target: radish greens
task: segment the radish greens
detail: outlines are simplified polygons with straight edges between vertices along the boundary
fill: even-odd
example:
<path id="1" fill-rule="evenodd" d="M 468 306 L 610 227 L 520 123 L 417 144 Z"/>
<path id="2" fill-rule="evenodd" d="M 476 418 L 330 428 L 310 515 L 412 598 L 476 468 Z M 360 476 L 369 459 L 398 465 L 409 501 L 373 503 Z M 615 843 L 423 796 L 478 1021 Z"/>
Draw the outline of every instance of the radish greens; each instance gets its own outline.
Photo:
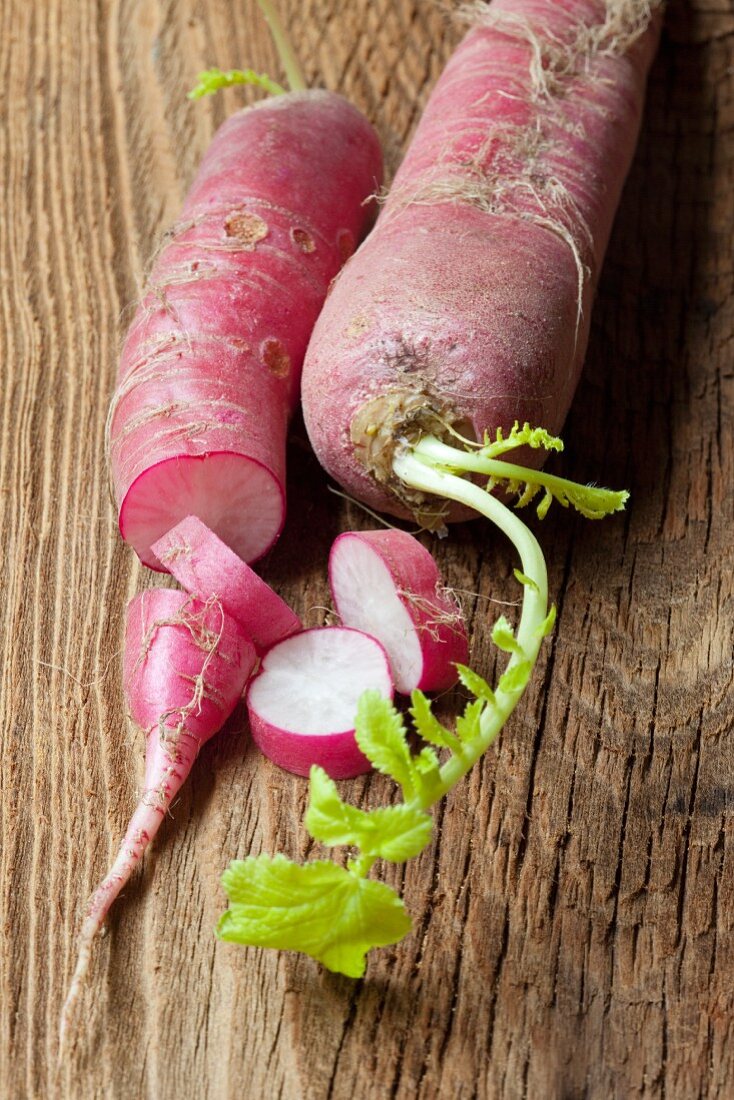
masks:
<path id="1" fill-rule="evenodd" d="M 305 952 L 331 970 L 353 977 L 363 976 L 368 949 L 397 942 L 412 928 L 402 900 L 390 886 L 367 877 L 377 859 L 400 863 L 419 854 L 430 843 L 433 820 L 427 811 L 452 789 L 495 740 L 517 704 L 531 676 L 543 639 L 553 631 L 556 607 L 547 608 L 547 569 L 540 546 L 529 528 L 490 492 L 501 485 L 521 508 L 542 490 L 546 491 L 537 512 L 542 519 L 553 499 L 593 519 L 623 509 L 628 493 L 586 486 L 506 462 L 497 456 L 523 445 L 561 451 L 562 441 L 539 429 L 516 425 L 510 434 L 477 445 L 461 440 L 472 452 L 448 446 L 432 437 L 405 446 L 394 462 L 394 472 L 411 488 L 464 503 L 491 519 L 512 541 L 522 561 L 514 576 L 523 587 L 523 607 L 516 632 L 503 615 L 492 628 L 492 641 L 510 658 L 494 689 L 472 668 L 456 665 L 463 686 L 474 696 L 450 730 L 438 721 L 424 693 L 412 692 L 410 712 L 414 729 L 424 743 L 417 753 L 411 750 L 404 718 L 378 691 L 364 692 L 359 701 L 355 725 L 356 743 L 377 770 L 393 779 L 401 788 L 402 802 L 366 812 L 343 801 L 335 784 L 319 766 L 310 769 L 310 801 L 304 824 L 313 839 L 329 846 L 345 846 L 356 852 L 344 866 L 322 860 L 299 865 L 281 856 L 262 855 L 232 862 L 221 880 L 231 903 L 217 925 L 220 938 L 239 943 Z M 460 473 L 482 474 L 489 478 L 488 491 L 462 477 Z"/>

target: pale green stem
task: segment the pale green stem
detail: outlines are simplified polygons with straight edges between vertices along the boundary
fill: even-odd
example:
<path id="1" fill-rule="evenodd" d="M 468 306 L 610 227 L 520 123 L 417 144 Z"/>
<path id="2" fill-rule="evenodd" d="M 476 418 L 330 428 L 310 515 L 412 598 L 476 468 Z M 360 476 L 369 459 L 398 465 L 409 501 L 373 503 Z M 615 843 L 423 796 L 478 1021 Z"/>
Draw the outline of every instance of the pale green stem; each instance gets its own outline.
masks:
<path id="1" fill-rule="evenodd" d="M 421 439 L 415 449 L 414 453 L 433 463 L 446 467 L 455 467 L 470 472 L 478 473 L 504 480 L 512 479 L 520 481 L 528 480 L 528 468 L 510 463 L 503 459 L 491 459 L 477 453 L 465 451 L 446 444 L 434 437 L 430 436 Z M 572 484 L 565 479 L 540 471 L 532 470 L 533 482 L 550 490 L 556 489 L 560 494 Z"/>
<path id="2" fill-rule="evenodd" d="M 274 5 L 268 0 L 258 0 L 258 4 L 269 27 L 279 58 L 284 69 L 289 87 L 292 92 L 304 91 L 307 87 L 304 75 L 294 50 Z"/>
<path id="3" fill-rule="evenodd" d="M 357 859 L 349 862 L 349 868 L 352 873 L 358 877 L 362 878 L 367 877 L 377 857 L 361 854 Z"/>
<path id="4" fill-rule="evenodd" d="M 547 599 L 547 572 L 543 554 L 537 539 L 519 517 L 486 491 L 464 479 L 436 468 L 433 440 L 422 440 L 411 452 L 406 451 L 397 455 L 393 463 L 393 470 L 403 483 L 420 491 L 453 500 L 466 505 L 485 516 L 503 531 L 516 547 L 522 563 L 522 572 L 535 584 L 522 587 L 524 595 L 520 623 L 515 636 L 523 653 L 510 655 L 507 671 L 524 660 L 535 664 L 543 638 L 543 626 L 548 612 Z M 425 810 L 449 791 L 491 745 L 512 713 L 522 695 L 522 691 L 510 693 L 496 689 L 496 706 L 485 705 L 480 722 L 480 736 L 449 759 L 440 770 L 441 782 L 428 801 L 420 803 Z M 446 448 L 452 455 L 446 464 L 454 466 L 466 464 L 475 457 L 451 448 Z"/>

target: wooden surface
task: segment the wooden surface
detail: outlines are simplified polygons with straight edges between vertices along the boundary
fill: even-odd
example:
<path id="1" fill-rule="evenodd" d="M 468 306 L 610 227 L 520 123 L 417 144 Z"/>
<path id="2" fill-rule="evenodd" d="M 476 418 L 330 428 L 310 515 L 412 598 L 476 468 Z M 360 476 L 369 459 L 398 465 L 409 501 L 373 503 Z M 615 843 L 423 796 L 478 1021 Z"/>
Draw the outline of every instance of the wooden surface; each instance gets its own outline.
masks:
<path id="1" fill-rule="evenodd" d="M 81 906 L 117 844 L 135 797 L 143 753 L 123 720 L 119 657 L 126 600 L 154 580 L 120 541 L 107 495 L 102 431 L 125 317 L 159 233 L 172 221 L 213 128 L 246 94 L 193 105 L 182 94 L 207 64 L 279 70 L 253 2 L 245 0 L 5 0 L 0 7 L 0 359 L 3 383 L 0 446 L 0 1093 L 2 1097 L 135 1098 L 487 1098 L 734 1097 L 734 705 L 732 696 L 734 412 L 734 18 L 730 0 L 672 2 L 638 155 L 622 204 L 599 293 L 585 378 L 566 428 L 567 452 L 555 469 L 633 490 L 629 513 L 599 526 L 553 512 L 541 529 L 560 620 L 532 686 L 501 742 L 438 812 L 438 840 L 401 877 L 416 930 L 401 946 L 373 954 L 366 980 L 357 983 L 328 974 L 306 959 L 217 944 L 211 932 L 224 900 L 217 879 L 229 857 L 278 849 L 303 857 L 304 782 L 276 770 L 252 751 L 242 709 L 203 753 L 192 779 L 95 950 L 76 1049 L 55 1078 L 57 1012 L 72 967 Z M 394 164 L 458 32 L 429 0 L 283 0 L 309 76 L 353 97 L 379 127 Z M 296 424 L 291 455 L 289 526 L 263 572 L 313 625 L 324 620 L 326 553 L 336 532 L 371 522 L 329 492 Z M 469 592 L 474 662 L 492 670 L 486 623 L 515 592 L 510 549 L 479 524 L 458 529 L 435 549 L 450 583 Z M 353 797 L 375 805 L 387 798 L 390 782 L 372 778 L 352 783 Z"/>

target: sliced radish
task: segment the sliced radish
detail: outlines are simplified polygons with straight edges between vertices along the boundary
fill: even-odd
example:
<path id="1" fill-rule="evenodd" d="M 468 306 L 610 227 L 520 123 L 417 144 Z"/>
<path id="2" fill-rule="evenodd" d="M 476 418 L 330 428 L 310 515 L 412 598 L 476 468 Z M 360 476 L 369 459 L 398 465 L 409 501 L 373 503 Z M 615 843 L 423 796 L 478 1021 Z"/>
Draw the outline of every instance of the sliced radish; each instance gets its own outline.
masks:
<path id="1" fill-rule="evenodd" d="M 371 765 L 355 743 L 354 726 L 358 700 L 364 691 L 372 688 L 391 700 L 393 687 L 387 656 L 379 642 L 360 631 L 344 628 L 315 628 L 294 635 L 270 649 L 263 659 L 260 673 L 252 680 L 246 697 L 253 739 L 264 754 L 280 767 L 300 775 L 308 775 L 311 766 L 318 763 L 334 779 L 349 778 L 370 770 Z"/>
<path id="2" fill-rule="evenodd" d="M 202 600 L 214 597 L 219 600 L 224 610 L 238 621 L 259 650 L 267 649 L 277 642 L 302 629 L 302 622 L 286 603 L 239 557 L 196 516 L 189 516 L 153 544 L 152 550 L 158 560 L 188 592 Z"/>
<path id="3" fill-rule="evenodd" d="M 285 518 L 285 498 L 281 469 L 276 473 L 254 457 L 222 451 L 205 454 L 176 454 L 152 465 L 147 465 L 148 451 L 141 451 L 140 464 L 144 468 L 124 489 L 117 485 L 117 491 L 121 499 L 119 522 L 122 537 L 131 544 L 144 564 L 161 571 L 161 565 L 151 546 L 189 513 L 195 513 L 245 561 L 252 562 L 263 556 L 278 538 Z"/>
<path id="4" fill-rule="evenodd" d="M 335 607 L 344 625 L 363 631 L 377 638 L 387 650 L 397 691 L 406 695 L 416 688 L 427 691 L 445 690 L 457 681 L 455 662 L 464 663 L 468 660 L 468 641 L 462 612 L 443 586 L 437 566 L 430 553 L 412 536 L 402 531 L 386 530 L 347 532 L 335 539 L 329 559 L 330 586 Z"/>

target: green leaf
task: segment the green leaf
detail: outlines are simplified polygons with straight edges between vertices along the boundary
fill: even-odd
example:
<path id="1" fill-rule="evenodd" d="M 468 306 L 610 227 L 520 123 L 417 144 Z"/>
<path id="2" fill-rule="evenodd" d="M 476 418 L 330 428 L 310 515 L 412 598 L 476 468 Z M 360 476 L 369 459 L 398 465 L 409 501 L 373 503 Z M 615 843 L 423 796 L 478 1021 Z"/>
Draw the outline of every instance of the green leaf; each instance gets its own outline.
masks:
<path id="1" fill-rule="evenodd" d="M 490 458 L 495 458 L 508 451 L 525 445 L 535 449 L 542 448 L 559 452 L 563 450 L 563 443 L 561 439 L 552 435 L 542 428 L 532 428 L 527 421 L 521 427 L 517 421 L 506 438 L 501 428 L 497 429 L 495 442 L 491 442 L 485 433 L 485 443 L 481 453 Z"/>
<path id="2" fill-rule="evenodd" d="M 432 829 L 432 818 L 419 808 L 403 804 L 365 811 L 344 803 L 339 795 L 335 784 L 321 768 L 313 766 L 310 775 L 310 801 L 305 820 L 306 827 L 313 838 L 327 845 L 348 845 L 358 847 L 365 856 L 401 862 L 420 852 L 429 841 Z"/>
<path id="3" fill-rule="evenodd" d="M 424 741 L 439 748 L 447 748 L 454 751 L 460 748 L 460 744 L 456 736 L 439 722 L 433 714 L 430 702 L 420 690 L 414 690 L 411 695 L 411 704 L 410 711 L 416 731 Z"/>
<path id="4" fill-rule="evenodd" d="M 518 582 L 527 587 L 532 591 L 536 593 L 539 592 L 539 588 L 536 582 L 530 577 L 521 572 L 519 569 L 515 568 L 513 572 L 515 577 Z"/>
<path id="5" fill-rule="evenodd" d="M 536 636 L 542 638 L 547 637 L 553 630 L 555 625 L 557 614 L 555 603 L 551 607 L 547 616 L 546 617 L 536 630 Z"/>
<path id="6" fill-rule="evenodd" d="M 391 702 L 374 690 L 363 692 L 359 699 L 355 727 L 355 735 L 358 746 L 379 772 L 390 776 L 401 785 L 405 800 L 409 801 L 415 793 L 412 757 L 408 746 L 403 719 Z"/>
<path id="7" fill-rule="evenodd" d="M 374 810 L 365 815 L 369 819 L 360 846 L 364 854 L 384 859 L 393 862 L 400 863 L 420 853 L 430 841 L 433 825 L 432 817 L 424 811 L 414 806 L 403 804 L 399 804 Z"/>
<path id="8" fill-rule="evenodd" d="M 188 98 L 195 99 L 214 93 L 223 88 L 242 84 L 260 87 L 272 95 L 285 94 L 285 89 L 265 74 L 258 74 L 251 69 L 243 70 L 232 70 L 224 71 L 218 68 L 213 68 L 199 73 L 197 77 L 197 85 L 187 93 Z"/>
<path id="9" fill-rule="evenodd" d="M 232 861 L 222 877 L 222 883 L 231 903 L 218 922 L 217 934 L 223 940 L 261 947 L 301 951 L 317 960 L 330 970 L 356 978 L 364 975 L 367 951 L 371 948 L 396 943 L 411 930 L 411 922 L 401 899 L 386 884 L 358 877 L 343 868 L 329 862 L 319 861 L 298 865 L 281 856 L 260 855 L 240 861 Z"/>
<path id="10" fill-rule="evenodd" d="M 457 717 L 456 726 L 457 735 L 463 744 L 467 744 L 476 740 L 480 733 L 480 720 L 485 704 L 483 699 L 477 699 L 467 705 L 463 714 Z"/>
<path id="11" fill-rule="evenodd" d="M 493 707 L 496 702 L 495 695 L 489 684 L 480 675 L 470 668 L 461 664 L 456 664 L 457 671 L 461 682 L 472 694 L 488 703 Z"/>
<path id="12" fill-rule="evenodd" d="M 539 519 L 543 520 L 547 514 L 554 498 L 553 494 L 547 487 L 545 493 L 537 507 L 536 512 Z"/>
<path id="13" fill-rule="evenodd" d="M 589 519 L 599 519 L 615 512 L 623 510 L 629 498 L 629 492 L 625 490 L 615 491 L 590 485 L 585 486 L 572 482 L 568 482 L 564 480 L 562 493 L 554 494 L 560 503 L 568 505 L 573 506 L 580 514 Z"/>
<path id="14" fill-rule="evenodd" d="M 493 628 L 491 636 L 493 641 L 496 646 L 505 652 L 522 655 L 523 651 L 522 647 L 517 641 L 510 625 L 504 616 L 500 616 Z"/>
<path id="15" fill-rule="evenodd" d="M 438 757 L 433 748 L 425 746 L 418 755 L 414 757 L 416 793 L 421 805 L 426 806 L 431 804 L 440 796 L 438 792 L 441 785 L 440 765 Z M 457 751 L 461 752 L 461 746 L 458 739 L 453 738 L 457 746 Z"/>
<path id="16" fill-rule="evenodd" d="M 514 694 L 522 691 L 528 682 L 533 667 L 531 662 L 527 661 L 520 661 L 509 668 L 501 677 L 498 684 L 498 690 L 506 694 Z"/>
<path id="17" fill-rule="evenodd" d="M 330 846 L 337 845 L 359 845 L 362 827 L 362 819 L 367 816 L 365 812 L 343 802 L 338 793 L 336 785 L 323 769 L 314 765 L 310 771 L 310 800 L 304 823 L 309 833 L 314 839 Z"/>

